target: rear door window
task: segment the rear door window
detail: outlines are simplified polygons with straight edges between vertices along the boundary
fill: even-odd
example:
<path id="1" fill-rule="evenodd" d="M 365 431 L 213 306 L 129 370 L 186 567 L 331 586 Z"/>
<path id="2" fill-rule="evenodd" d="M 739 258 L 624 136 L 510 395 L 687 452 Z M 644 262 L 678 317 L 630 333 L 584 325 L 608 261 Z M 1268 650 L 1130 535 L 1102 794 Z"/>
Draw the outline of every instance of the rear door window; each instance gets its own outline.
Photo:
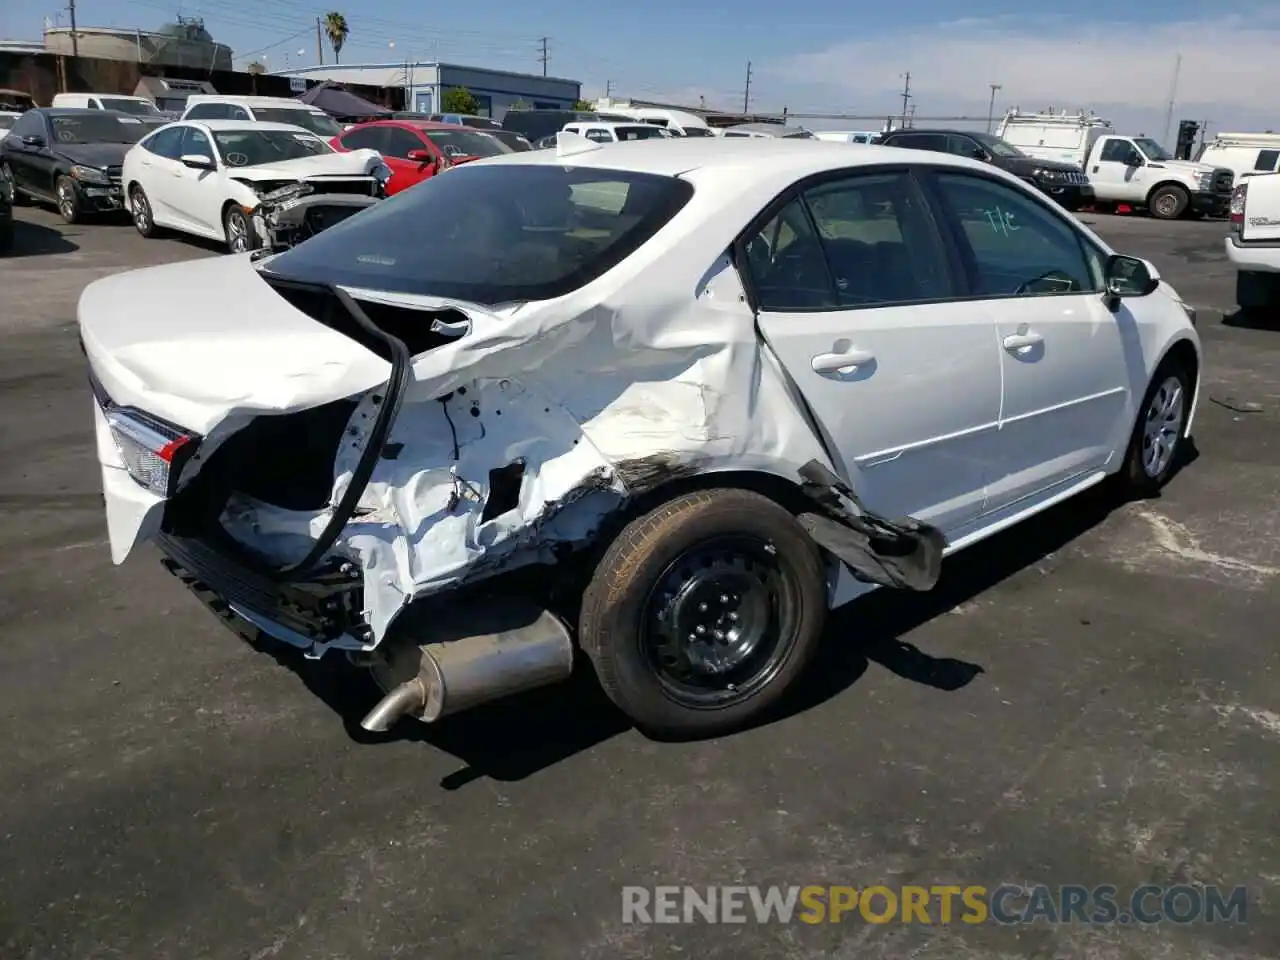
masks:
<path id="1" fill-rule="evenodd" d="M 340 141 L 345 148 L 350 150 L 361 149 L 373 149 L 383 153 L 387 144 L 385 133 L 390 128 L 380 127 L 365 127 L 349 131 L 341 137 Z"/>
<path id="2" fill-rule="evenodd" d="M 1254 171 L 1272 172 L 1276 170 L 1278 160 L 1280 160 L 1280 150 L 1260 150 L 1257 157 L 1254 167 Z"/>

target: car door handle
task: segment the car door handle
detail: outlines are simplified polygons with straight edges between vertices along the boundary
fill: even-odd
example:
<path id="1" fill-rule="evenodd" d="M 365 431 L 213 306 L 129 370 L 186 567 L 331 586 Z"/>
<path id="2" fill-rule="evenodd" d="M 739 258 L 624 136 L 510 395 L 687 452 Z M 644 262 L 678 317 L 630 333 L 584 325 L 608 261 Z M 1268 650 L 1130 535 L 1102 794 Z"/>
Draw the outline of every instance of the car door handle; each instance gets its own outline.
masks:
<path id="1" fill-rule="evenodd" d="M 811 366 L 814 371 L 820 373 L 844 373 L 851 372 L 860 366 L 864 366 L 875 360 L 874 355 L 866 351 L 852 349 L 844 352 L 819 354 L 813 357 L 811 361 Z"/>
<path id="2" fill-rule="evenodd" d="M 1003 345 L 1005 349 L 1011 352 L 1016 352 L 1035 345 L 1043 343 L 1043 337 L 1037 333 L 1031 332 L 1007 336 L 1003 340 Z"/>

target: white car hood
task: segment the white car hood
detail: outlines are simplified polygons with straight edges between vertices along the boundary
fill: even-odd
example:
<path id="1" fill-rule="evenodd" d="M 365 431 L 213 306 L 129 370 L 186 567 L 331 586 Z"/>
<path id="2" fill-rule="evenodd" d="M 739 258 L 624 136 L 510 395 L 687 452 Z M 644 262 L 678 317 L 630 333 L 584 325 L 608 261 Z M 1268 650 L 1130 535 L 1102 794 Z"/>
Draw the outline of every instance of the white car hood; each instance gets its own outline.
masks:
<path id="1" fill-rule="evenodd" d="M 1228 169 L 1208 164 L 1186 160 L 1166 160 L 1159 163 L 1163 166 L 1191 172 L 1197 174 L 1212 174 L 1222 169 Z"/>
<path id="2" fill-rule="evenodd" d="M 231 168 L 228 175 L 236 179 L 259 181 L 290 179 L 302 180 L 327 176 L 367 176 L 383 160 L 377 150 L 361 149 L 349 152 L 338 152 L 261 165 Z"/>

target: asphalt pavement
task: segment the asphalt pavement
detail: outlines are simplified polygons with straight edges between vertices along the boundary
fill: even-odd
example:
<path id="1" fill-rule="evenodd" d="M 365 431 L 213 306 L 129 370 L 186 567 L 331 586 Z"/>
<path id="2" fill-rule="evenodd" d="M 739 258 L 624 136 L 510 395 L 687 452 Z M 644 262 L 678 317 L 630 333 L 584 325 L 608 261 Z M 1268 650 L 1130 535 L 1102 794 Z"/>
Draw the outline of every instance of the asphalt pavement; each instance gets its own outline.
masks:
<path id="1" fill-rule="evenodd" d="M 207 244 L 139 238 L 126 221 L 65 227 L 49 212 L 20 208 L 16 255 L 0 261 L 0 850 L 0 956 L 6 959 L 251 960 L 306 958 L 799 958 L 1258 960 L 1280 956 L 1280 589 L 1280 328 L 1253 328 L 1234 315 L 1221 223 L 1086 217 L 1118 249 L 1149 258 L 1199 312 L 1208 366 L 1195 432 L 1199 453 L 1158 500 L 1116 508 L 1099 496 L 1073 502 L 949 561 L 940 589 L 928 595 L 878 593 L 836 617 L 823 658 L 784 719 L 742 734 L 699 744 L 656 744 L 626 728 L 586 678 L 432 726 L 408 723 L 384 738 L 361 733 L 357 721 L 375 693 L 331 667 L 255 649 L 235 638 L 149 557 L 117 569 L 110 564 L 92 443 L 90 397 L 74 329 L 75 300 L 88 281 L 133 266 L 214 254 Z M 1247 922 L 1209 924 L 866 924 L 625 924 L 624 885 L 996 885 L 1247 886 Z"/>

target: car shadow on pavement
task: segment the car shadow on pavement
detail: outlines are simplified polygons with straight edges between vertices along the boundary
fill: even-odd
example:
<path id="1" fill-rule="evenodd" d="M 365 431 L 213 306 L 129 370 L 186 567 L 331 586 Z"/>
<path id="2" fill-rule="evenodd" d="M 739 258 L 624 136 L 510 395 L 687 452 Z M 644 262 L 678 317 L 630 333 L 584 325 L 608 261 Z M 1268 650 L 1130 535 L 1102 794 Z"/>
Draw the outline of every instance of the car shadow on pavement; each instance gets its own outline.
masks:
<path id="1" fill-rule="evenodd" d="M 905 679 L 946 692 L 962 689 L 985 671 L 981 665 L 950 657 L 930 655 L 903 637 L 928 622 L 950 612 L 1026 568 L 1035 565 L 1103 522 L 1121 504 L 1107 484 L 1101 484 L 1020 524 L 971 547 L 945 563 L 939 584 L 928 593 L 880 589 L 833 612 L 824 645 L 806 678 L 772 717 L 761 722 L 773 722 L 808 710 L 850 689 L 874 663 Z"/>
<path id="2" fill-rule="evenodd" d="M 15 219 L 13 244 L 11 250 L 5 255 L 5 259 L 70 253 L 79 250 L 79 246 L 70 240 L 59 229 L 23 220 Z"/>
<path id="3" fill-rule="evenodd" d="M 1249 309 L 1239 308 L 1231 314 L 1224 314 L 1222 318 L 1223 325 L 1236 328 L 1269 331 L 1280 331 L 1280 306 L 1264 309 Z"/>

